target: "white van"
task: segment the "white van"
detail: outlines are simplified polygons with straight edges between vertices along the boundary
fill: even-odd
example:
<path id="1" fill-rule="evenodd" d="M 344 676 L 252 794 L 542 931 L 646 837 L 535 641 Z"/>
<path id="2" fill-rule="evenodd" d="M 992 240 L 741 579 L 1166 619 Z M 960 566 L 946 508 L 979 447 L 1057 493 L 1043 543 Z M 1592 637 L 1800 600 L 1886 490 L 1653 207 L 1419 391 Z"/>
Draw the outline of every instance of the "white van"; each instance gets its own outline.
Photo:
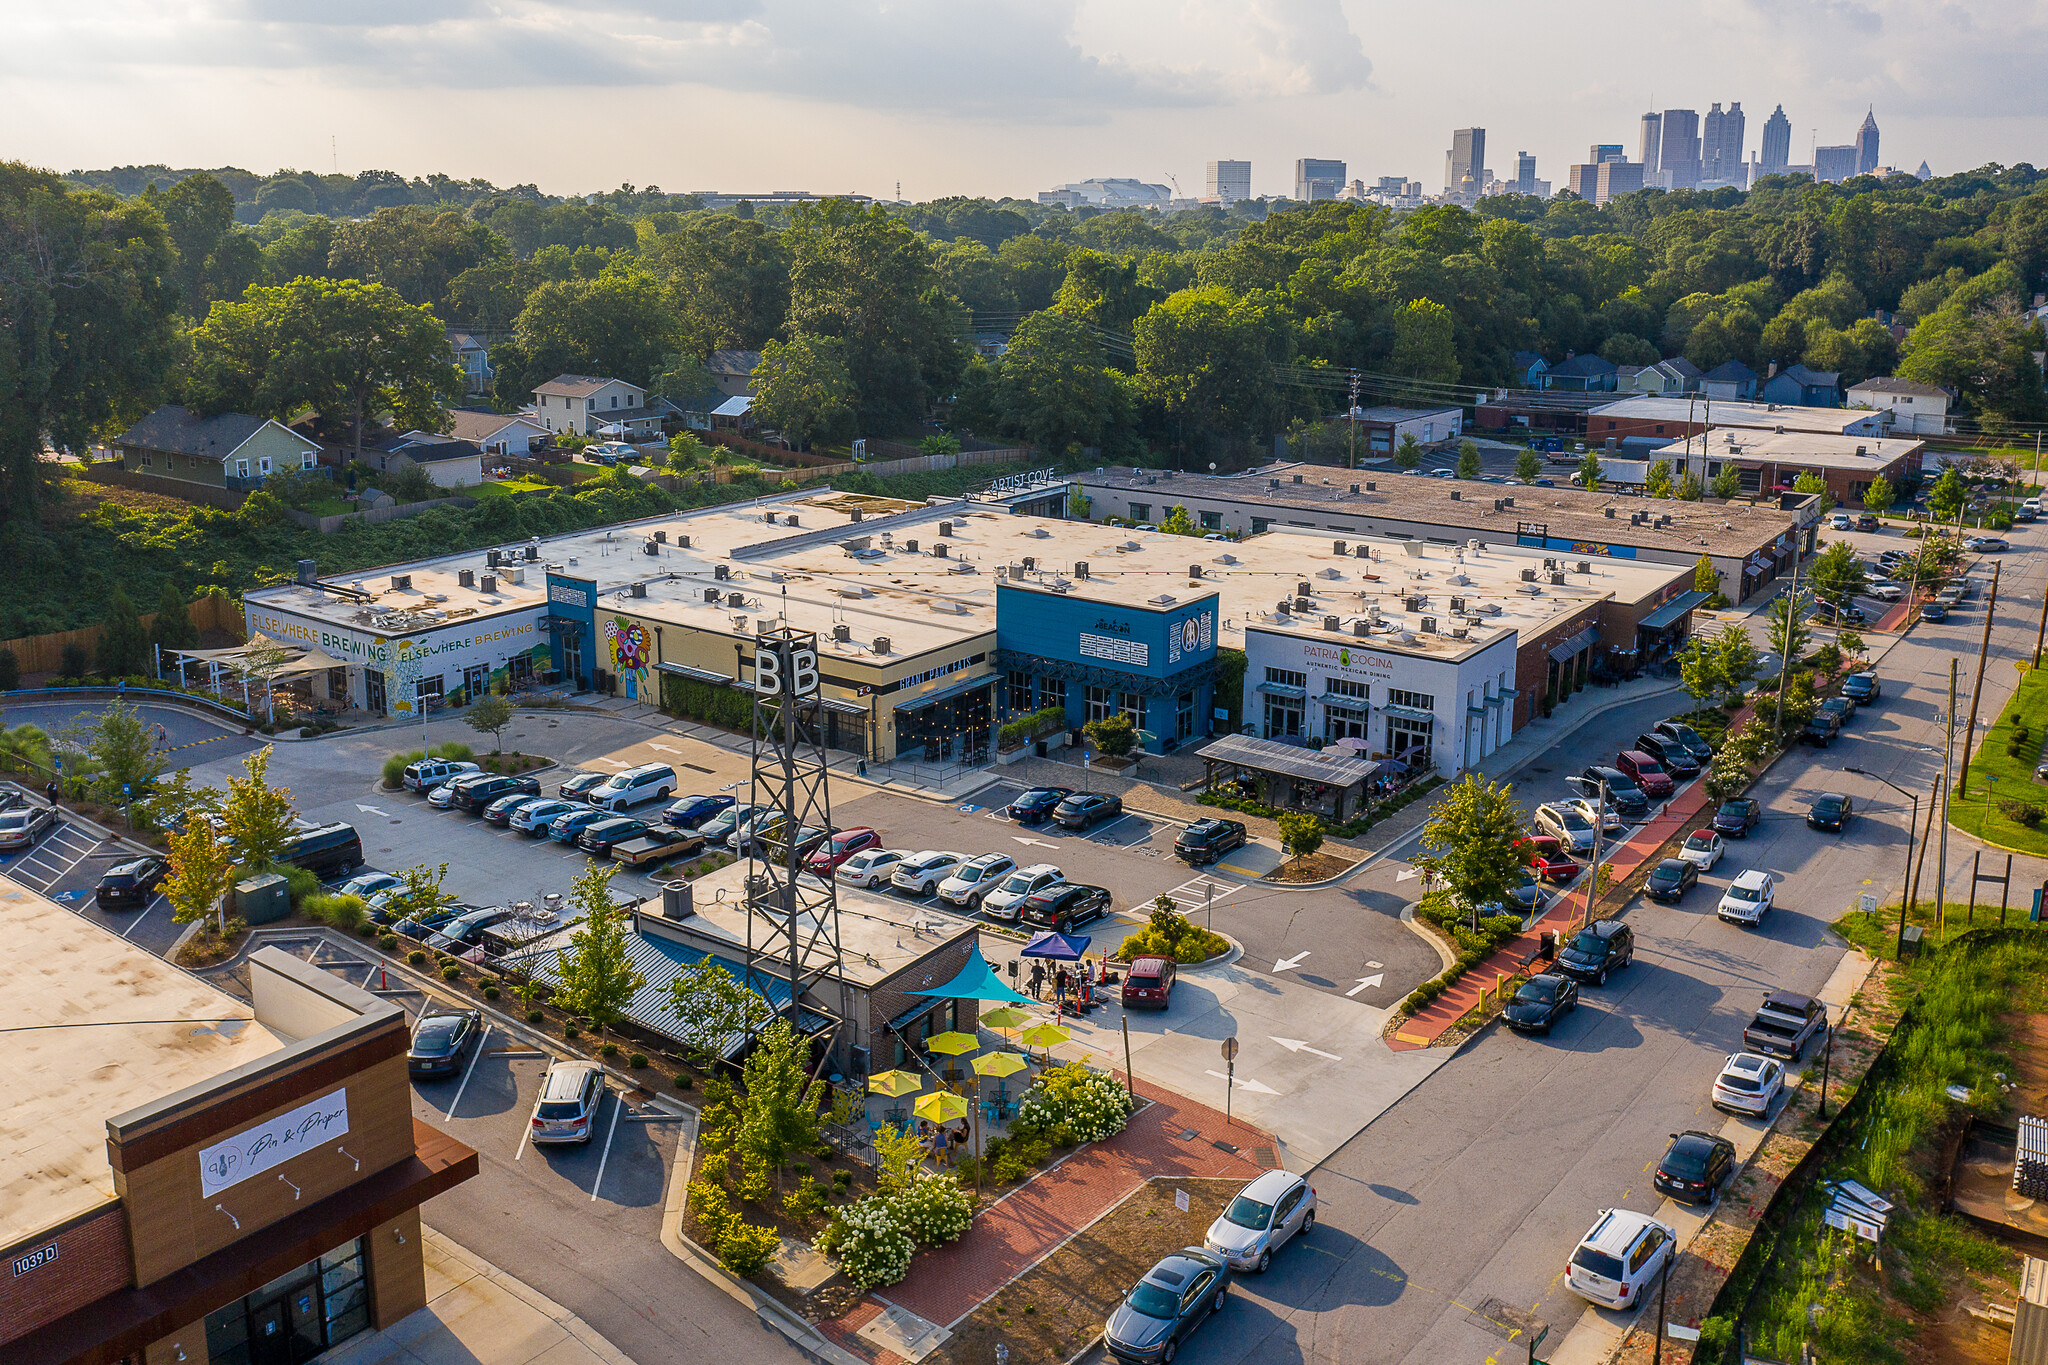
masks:
<path id="1" fill-rule="evenodd" d="M 405 789 L 425 793 L 459 775 L 481 771 L 475 762 L 434 759 L 427 759 L 407 765 L 402 774 L 402 785 Z"/>
<path id="2" fill-rule="evenodd" d="M 607 779 L 591 790 L 588 798 L 591 805 L 600 809 L 615 811 L 624 810 L 651 800 L 666 800 L 677 787 L 677 776 L 668 764 L 646 764 L 619 773 Z"/>

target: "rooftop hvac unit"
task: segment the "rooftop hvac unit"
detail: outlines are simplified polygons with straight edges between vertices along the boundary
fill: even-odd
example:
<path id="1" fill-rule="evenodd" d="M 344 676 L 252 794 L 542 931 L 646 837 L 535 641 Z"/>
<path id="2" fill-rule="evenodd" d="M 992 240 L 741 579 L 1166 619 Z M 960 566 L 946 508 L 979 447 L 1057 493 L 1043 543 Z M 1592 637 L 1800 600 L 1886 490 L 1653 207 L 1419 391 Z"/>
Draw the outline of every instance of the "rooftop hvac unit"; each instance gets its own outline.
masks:
<path id="1" fill-rule="evenodd" d="M 906 539 L 903 543 L 903 550 L 905 553 L 914 554 L 918 553 L 919 547 L 919 542 L 915 539 Z"/>
<path id="2" fill-rule="evenodd" d="M 645 582 L 635 582 L 629 585 L 629 596 L 638 599 L 644 599 L 647 594 L 647 586 Z"/>
<path id="3" fill-rule="evenodd" d="M 1308 596 L 1299 596 L 1294 601 L 1294 610 L 1297 614 L 1306 615 L 1313 609 L 1313 602 Z"/>
<path id="4" fill-rule="evenodd" d="M 1453 501 L 1462 501 L 1462 494 L 1459 490 L 1453 489 L 1450 493 L 1450 499 Z"/>
<path id="5" fill-rule="evenodd" d="M 471 569 L 465 568 L 458 571 L 458 585 L 465 589 L 475 588 L 475 572 Z"/>
<path id="6" fill-rule="evenodd" d="M 707 586 L 703 591 L 705 602 L 715 604 L 721 600 L 722 594 L 720 589 Z"/>
<path id="7" fill-rule="evenodd" d="M 669 533 L 665 530 L 657 530 L 653 532 L 653 539 L 658 543 L 667 543 Z"/>
<path id="8" fill-rule="evenodd" d="M 1365 485 L 1365 490 L 1369 493 L 1376 492 L 1376 481 L 1368 481 Z"/>
<path id="9" fill-rule="evenodd" d="M 1198 563 L 1189 565 L 1188 573 L 1188 577 L 1192 579 L 1198 579 L 1202 577 L 1203 571 L 1203 567 Z"/>
<path id="10" fill-rule="evenodd" d="M 502 571 L 502 577 L 512 584 L 524 584 L 526 571 L 522 566 L 507 566 Z"/>
<path id="11" fill-rule="evenodd" d="M 1504 507 L 1504 500 L 1499 498 L 1493 499 L 1493 507 L 1496 512 L 1502 511 Z"/>
<path id="12" fill-rule="evenodd" d="M 1566 574 L 1560 571 L 1554 572 L 1550 575 L 1550 581 L 1553 586 L 1563 586 L 1566 581 Z"/>
<path id="13" fill-rule="evenodd" d="M 832 631 L 832 637 L 834 641 L 843 643 L 851 641 L 851 630 L 850 625 L 844 623 L 834 624 Z"/>
<path id="14" fill-rule="evenodd" d="M 953 522 L 949 521 L 942 521 L 938 523 L 938 535 L 943 538 L 952 536 L 953 532 Z"/>
<path id="15" fill-rule="evenodd" d="M 1352 621 L 1352 633 L 1358 637 L 1365 637 L 1369 636 L 1370 626 L 1369 621 L 1363 618 L 1357 618 Z"/>
<path id="16" fill-rule="evenodd" d="M 1303 580 L 1297 582 L 1295 593 L 1296 597 L 1301 597 L 1310 595 L 1312 591 L 1312 584 L 1308 581 Z"/>
<path id="17" fill-rule="evenodd" d="M 1342 556 L 1347 554 L 1347 542 L 1343 540 L 1335 540 L 1333 543 L 1333 553 L 1337 555 Z"/>
<path id="18" fill-rule="evenodd" d="M 1515 498 L 1511 496 L 1501 499 L 1505 506 L 1511 508 L 1515 506 Z"/>
<path id="19" fill-rule="evenodd" d="M 1304 476 L 1298 473 L 1292 476 L 1293 483 L 1298 484 L 1302 484 L 1304 481 Z"/>
<path id="20" fill-rule="evenodd" d="M 1369 559 L 1372 557 L 1370 547 L 1365 544 L 1360 544 L 1355 547 L 1355 557 L 1362 559 Z"/>
<path id="21" fill-rule="evenodd" d="M 1589 561 L 1581 560 L 1576 562 L 1576 571 L 1581 574 L 1587 574 L 1591 572 L 1591 566 Z"/>
<path id="22" fill-rule="evenodd" d="M 1450 610 L 1455 613 L 1463 613 L 1466 609 L 1466 598 L 1462 596 L 1452 596 L 1450 599 Z"/>
<path id="23" fill-rule="evenodd" d="M 857 524 L 863 519 L 863 511 L 859 508 L 854 508 L 849 510 L 850 522 Z"/>
<path id="24" fill-rule="evenodd" d="M 722 563 L 714 565 L 713 571 L 715 580 L 724 581 L 730 579 L 730 567 Z"/>
<path id="25" fill-rule="evenodd" d="M 1433 616 L 1422 616 L 1420 624 L 1421 633 L 1428 634 L 1437 634 L 1437 618 Z"/>
<path id="26" fill-rule="evenodd" d="M 1035 570 L 1036 566 L 1036 558 L 1032 556 L 1024 556 L 1021 562 L 1023 569 L 1027 572 Z"/>
<path id="27" fill-rule="evenodd" d="M 410 575 L 393 575 L 390 581 L 391 590 L 399 591 L 410 590 L 412 586 L 412 579 Z"/>
<path id="28" fill-rule="evenodd" d="M 486 559 L 487 567 L 494 568 L 499 567 L 501 551 L 495 548 L 487 550 Z"/>
<path id="29" fill-rule="evenodd" d="M 1290 614 L 1292 610 L 1292 603 L 1287 599 L 1281 599 L 1276 604 L 1275 611 L 1282 616 L 1286 616 Z"/>
<path id="30" fill-rule="evenodd" d="M 873 652 L 877 654 L 890 654 L 890 638 L 885 636 L 878 636 L 873 639 L 872 646 Z"/>
<path id="31" fill-rule="evenodd" d="M 777 520 L 777 515 L 775 511 L 769 510 L 764 513 L 764 519 L 767 524 L 775 524 Z"/>
<path id="32" fill-rule="evenodd" d="M 788 526 L 795 527 L 799 525 L 799 519 L 796 513 L 786 513 L 784 517 L 784 521 Z"/>
<path id="33" fill-rule="evenodd" d="M 934 544 L 933 552 L 936 557 L 945 558 L 949 556 L 949 546 L 943 542 L 938 542 Z"/>
<path id="34" fill-rule="evenodd" d="M 1341 621 L 1339 617 L 1334 615 L 1326 615 L 1323 619 L 1323 629 L 1334 632 L 1341 628 Z"/>
<path id="35" fill-rule="evenodd" d="M 1078 561 L 1074 563 L 1073 573 L 1075 578 L 1084 580 L 1089 578 L 1089 564 L 1085 561 Z"/>
<path id="36" fill-rule="evenodd" d="M 1453 625 L 1451 632 L 1453 638 L 1460 639 L 1465 639 L 1469 637 L 1470 631 L 1469 625 L 1462 623 Z"/>
<path id="37" fill-rule="evenodd" d="M 1404 599 L 1404 609 L 1411 612 L 1420 611 L 1423 607 L 1425 599 L 1417 595 L 1407 595 Z"/>
<path id="38" fill-rule="evenodd" d="M 647 539 L 643 545 L 643 552 L 648 556 L 658 556 L 660 551 L 660 544 L 656 541 L 652 539 Z"/>
<path id="39" fill-rule="evenodd" d="M 495 574 L 485 573 L 481 578 L 478 586 L 480 592 L 487 594 L 495 593 L 499 584 Z"/>
<path id="40" fill-rule="evenodd" d="M 686 549 L 691 548 L 691 537 L 685 533 L 677 536 L 676 543 L 679 548 Z"/>
<path id="41" fill-rule="evenodd" d="M 1614 519 L 1616 515 L 1616 510 L 1613 506 L 1608 506 L 1603 509 L 1604 516 L 1609 519 Z"/>
<path id="42" fill-rule="evenodd" d="M 694 914 L 692 885 L 689 881 L 680 880 L 662 884 L 662 917 L 671 921 L 679 921 L 690 917 Z"/>
<path id="43" fill-rule="evenodd" d="M 540 557 L 538 545 L 528 545 L 525 549 L 524 557 L 527 562 L 537 562 Z M 683 543 L 687 544 L 687 538 L 685 538 Z"/>
<path id="44" fill-rule="evenodd" d="M 1526 568 L 1521 571 L 1520 576 L 1522 582 L 1534 582 L 1536 579 L 1537 571 L 1530 568 Z"/>
<path id="45" fill-rule="evenodd" d="M 300 585 L 311 586 L 317 582 L 316 561 L 309 559 L 299 559 L 296 564 L 297 574 L 297 581 Z"/>
<path id="46" fill-rule="evenodd" d="M 728 593 L 727 602 L 728 606 L 736 610 L 743 609 L 755 604 L 751 603 L 741 594 L 737 592 Z"/>

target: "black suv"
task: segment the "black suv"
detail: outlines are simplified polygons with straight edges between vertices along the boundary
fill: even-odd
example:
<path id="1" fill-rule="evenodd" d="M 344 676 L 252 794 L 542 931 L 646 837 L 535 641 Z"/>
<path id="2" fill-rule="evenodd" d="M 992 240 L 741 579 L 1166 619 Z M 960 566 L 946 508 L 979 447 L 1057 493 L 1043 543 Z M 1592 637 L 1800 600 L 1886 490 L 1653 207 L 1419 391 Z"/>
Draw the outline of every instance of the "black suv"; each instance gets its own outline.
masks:
<path id="1" fill-rule="evenodd" d="M 1675 858 L 1663 859 L 1648 875 L 1644 885 L 1644 895 L 1661 902 L 1677 902 L 1698 880 L 1698 865 L 1688 860 Z"/>
<path id="2" fill-rule="evenodd" d="M 1761 804 L 1754 798 L 1740 797 L 1724 801 L 1717 810 L 1711 822 L 1714 831 L 1728 837 L 1737 838 L 1746 838 L 1749 832 L 1761 823 Z"/>
<path id="3" fill-rule="evenodd" d="M 1671 1144 L 1656 1168 L 1652 1183 L 1657 1190 L 1681 1202 L 1692 1204 L 1712 1203 L 1720 1187 L 1733 1173 L 1736 1163 L 1736 1151 L 1731 1141 L 1718 1135 L 1691 1130 L 1671 1135 Z"/>
<path id="4" fill-rule="evenodd" d="M 1861 705 L 1867 705 L 1879 699 L 1882 695 L 1881 684 L 1876 674 L 1871 672 L 1860 672 L 1848 676 L 1842 683 L 1842 695 Z"/>
<path id="5" fill-rule="evenodd" d="M 1683 779 L 1698 776 L 1703 764 L 1685 746 L 1669 736 L 1647 733 L 1637 737 L 1633 746 L 1635 750 L 1646 753 L 1656 759 L 1675 777 Z"/>
<path id="6" fill-rule="evenodd" d="M 169 873 L 168 859 L 154 855 L 148 855 L 117 864 L 107 869 L 95 888 L 95 903 L 103 910 L 142 908 L 151 903 L 160 884 Z"/>
<path id="7" fill-rule="evenodd" d="M 1627 822 L 1636 823 L 1648 817 L 1649 799 L 1632 778 L 1617 768 L 1595 765 L 1584 769 L 1580 776 L 1582 794 L 1593 800 L 1599 800 L 1599 785 L 1604 782 L 1607 788 L 1606 799 L 1608 805 Z"/>
<path id="8" fill-rule="evenodd" d="M 1715 751 L 1693 728 L 1683 722 L 1667 720 L 1653 725 L 1651 733 L 1677 741 L 1702 764 L 1709 762 Z"/>
<path id="9" fill-rule="evenodd" d="M 483 780 L 464 784 L 458 791 L 452 804 L 458 808 L 473 813 L 480 813 L 488 806 L 500 798 L 514 794 L 538 795 L 540 790 L 539 780 L 532 777 L 494 776 Z"/>
<path id="10" fill-rule="evenodd" d="M 1630 965 L 1633 955 L 1633 933 L 1622 920 L 1609 918 L 1596 921 L 1582 929 L 1560 950 L 1554 969 L 1583 982 L 1604 985 L 1611 972 Z"/>
<path id="11" fill-rule="evenodd" d="M 1802 737 L 1806 743 L 1817 747 L 1828 748 L 1839 734 L 1842 727 L 1840 721 L 1830 713 L 1817 710 L 1802 729 Z"/>
<path id="12" fill-rule="evenodd" d="M 1058 883 L 1026 898 L 1019 909 L 1022 923 L 1033 927 L 1066 933 L 1080 925 L 1102 917 L 1109 912 L 1112 896 L 1106 888 L 1090 885 Z"/>
<path id="13" fill-rule="evenodd" d="M 1224 853 L 1244 846 L 1247 841 L 1246 827 L 1242 823 L 1218 818 L 1206 818 L 1193 823 L 1175 839 L 1174 853 L 1193 867 L 1217 862 Z"/>

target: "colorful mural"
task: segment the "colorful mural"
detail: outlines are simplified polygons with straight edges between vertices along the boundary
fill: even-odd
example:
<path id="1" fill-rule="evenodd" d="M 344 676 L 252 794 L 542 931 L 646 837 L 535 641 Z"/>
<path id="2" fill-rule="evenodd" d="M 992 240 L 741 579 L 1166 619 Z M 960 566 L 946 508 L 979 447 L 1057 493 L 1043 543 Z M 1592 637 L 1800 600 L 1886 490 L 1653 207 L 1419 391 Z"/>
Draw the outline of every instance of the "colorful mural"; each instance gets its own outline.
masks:
<path id="1" fill-rule="evenodd" d="M 646 627 L 621 617 L 615 617 L 604 624 L 603 631 L 606 652 L 612 671 L 619 676 L 625 696 L 637 698 L 647 682 L 646 673 L 652 662 L 651 641 Z"/>

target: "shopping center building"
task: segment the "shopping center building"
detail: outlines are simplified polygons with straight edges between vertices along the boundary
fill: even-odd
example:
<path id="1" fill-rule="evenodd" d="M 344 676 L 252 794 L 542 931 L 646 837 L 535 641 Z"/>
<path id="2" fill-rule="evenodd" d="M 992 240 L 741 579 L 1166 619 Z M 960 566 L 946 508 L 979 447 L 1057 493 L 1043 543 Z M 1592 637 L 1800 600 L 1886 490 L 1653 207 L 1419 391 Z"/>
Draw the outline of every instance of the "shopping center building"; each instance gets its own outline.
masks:
<path id="1" fill-rule="evenodd" d="M 0 882 L 0 1004 L 8 1033 L 7 1100 L 0 1114 L 0 1248 L 12 1270 L 0 1283 L 0 1359 L 15 1365 L 299 1365 L 353 1335 L 390 1326 L 426 1303 L 419 1206 L 477 1172 L 476 1153 L 413 1118 L 403 1010 L 273 948 L 249 959 L 252 1004 L 232 997 L 13 883 Z"/>

